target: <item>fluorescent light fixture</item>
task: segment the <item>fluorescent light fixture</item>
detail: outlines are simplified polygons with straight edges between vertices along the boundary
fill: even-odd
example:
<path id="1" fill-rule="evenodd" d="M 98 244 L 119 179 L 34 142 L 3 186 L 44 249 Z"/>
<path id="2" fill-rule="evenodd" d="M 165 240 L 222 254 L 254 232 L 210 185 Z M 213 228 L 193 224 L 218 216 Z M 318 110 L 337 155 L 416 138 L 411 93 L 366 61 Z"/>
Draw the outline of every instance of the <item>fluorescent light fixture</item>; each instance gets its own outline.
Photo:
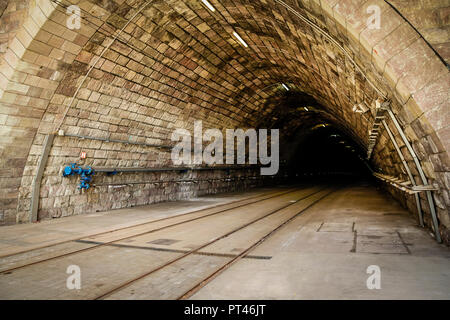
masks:
<path id="1" fill-rule="evenodd" d="M 244 47 L 248 47 L 248 45 L 234 30 L 233 34 Z"/>
<path id="2" fill-rule="evenodd" d="M 315 126 L 310 129 L 313 130 L 314 130 L 327 127 L 328 126 L 330 125 L 328 124 L 319 124 L 315 125 Z"/>
<path id="3" fill-rule="evenodd" d="M 306 107 L 304 107 L 305 112 L 306 111 L 308 111 L 310 110 Z"/>
<path id="4" fill-rule="evenodd" d="M 289 91 L 290 90 L 288 86 L 286 84 L 282 83 L 283 88 L 287 91 Z"/>
<path id="5" fill-rule="evenodd" d="M 210 4 L 212 3 L 210 3 L 206 0 L 202 0 L 203 4 L 210 10 L 213 12 L 215 12 L 215 8 Z"/>

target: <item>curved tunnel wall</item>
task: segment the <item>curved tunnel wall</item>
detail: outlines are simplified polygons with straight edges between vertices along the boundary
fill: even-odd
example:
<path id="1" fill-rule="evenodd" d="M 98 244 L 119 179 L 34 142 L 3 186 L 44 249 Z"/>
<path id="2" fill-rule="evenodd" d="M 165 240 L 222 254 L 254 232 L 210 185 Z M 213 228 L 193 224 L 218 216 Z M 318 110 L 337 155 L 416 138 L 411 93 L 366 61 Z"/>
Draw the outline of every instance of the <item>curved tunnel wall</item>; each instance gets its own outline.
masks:
<path id="1" fill-rule="evenodd" d="M 2 136 L 0 141 L 1 153 L 0 217 L 3 224 L 28 221 L 32 180 L 35 175 L 45 135 L 62 130 L 69 134 L 152 144 L 169 144 L 170 133 L 177 127 L 192 130 L 193 120 L 203 120 L 204 128 L 258 127 L 262 119 L 269 119 L 286 100 L 276 98 L 284 93 L 278 84 L 287 83 L 293 92 L 305 93 L 313 97 L 325 118 L 366 146 L 374 115 L 375 99 L 390 98 L 392 108 L 415 151 L 430 183 L 439 188 L 433 194 L 442 234 L 448 238 L 450 198 L 449 147 L 450 136 L 448 98 L 450 79 L 447 67 L 409 22 L 384 1 L 277 1 L 210 1 L 217 10 L 213 13 L 198 1 L 148 1 L 136 0 L 72 1 L 82 9 L 81 29 L 69 30 L 66 25 L 65 2 L 16 0 L 2 8 L 1 98 L 0 119 Z M 76 182 L 60 177 L 61 166 L 78 160 L 81 149 L 89 154 L 86 163 L 95 166 L 150 167 L 167 166 L 170 162 L 170 154 L 154 147 L 56 136 L 45 168 L 40 197 L 41 218 L 105 210 L 105 202 L 115 202 L 117 208 L 169 199 L 175 192 L 177 198 L 190 196 L 201 189 L 197 186 L 174 187 L 173 177 L 163 173 L 152 175 L 154 179 L 168 179 L 161 196 L 152 198 L 154 191 L 150 186 L 135 185 L 115 189 L 113 194 L 105 187 L 83 194 L 76 190 Z M 392 175 L 408 179 L 402 163 L 386 133 L 382 131 L 371 158 L 372 166 Z M 367 29 L 368 5 L 377 5 L 382 10 L 380 29 Z M 419 185 L 419 174 L 397 131 L 392 131 Z M 147 179 L 148 175 L 140 173 L 133 176 L 103 177 L 105 183 Z M 301 114 L 288 124 L 299 130 L 311 124 L 306 115 Z M 416 211 L 413 197 L 390 191 L 412 211 Z M 371 110 L 363 114 L 352 112 L 353 105 L 364 102 Z M 426 197 L 420 196 L 426 224 L 431 226 Z M 204 192 L 233 189 L 232 183 L 225 189 L 219 180 L 217 187 L 203 186 Z M 235 30 L 249 46 L 243 47 L 232 35 Z M 201 174 L 222 177 L 220 172 Z"/>

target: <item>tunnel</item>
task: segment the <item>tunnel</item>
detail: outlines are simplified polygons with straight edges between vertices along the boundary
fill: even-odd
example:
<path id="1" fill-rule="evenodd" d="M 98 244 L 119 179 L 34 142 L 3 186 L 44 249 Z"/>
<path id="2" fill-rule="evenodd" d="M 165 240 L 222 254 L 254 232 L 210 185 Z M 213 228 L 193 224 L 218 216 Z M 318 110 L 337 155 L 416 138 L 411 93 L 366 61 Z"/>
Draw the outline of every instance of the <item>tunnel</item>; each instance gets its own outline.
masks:
<path id="1" fill-rule="evenodd" d="M 361 254 L 370 256 L 411 255 L 411 259 L 435 254 L 440 275 L 432 278 L 422 293 L 436 292 L 436 298 L 449 297 L 448 248 L 450 244 L 449 73 L 450 43 L 448 1 L 316 0 L 12 0 L 0 3 L 0 232 L 0 269 L 4 290 L 0 289 L 0 298 L 30 298 L 23 290 L 11 290 L 15 275 L 45 265 L 57 253 L 66 256 L 69 241 L 84 251 L 89 244 L 119 250 L 126 242 L 108 246 L 110 233 L 122 236 L 123 228 L 136 228 L 139 237 L 148 218 L 159 226 L 168 219 L 180 219 L 178 213 L 228 210 L 233 204 L 242 209 L 239 218 L 265 209 L 249 199 L 277 194 L 281 200 L 265 206 L 301 206 L 306 190 L 315 202 L 300 209 L 315 211 L 314 232 L 294 249 L 308 252 L 308 243 L 322 250 L 346 245 L 345 254 Z M 176 221 L 177 231 L 138 245 L 160 248 L 147 254 L 187 254 L 188 250 L 203 251 L 196 258 L 207 257 L 210 251 L 192 247 L 173 247 L 186 232 Z M 239 253 L 242 243 L 212 258 L 243 257 L 249 269 L 242 267 L 237 279 L 273 254 Z M 82 295 L 69 290 L 59 297 L 84 298 L 124 297 L 116 289 L 100 295 L 100 286 Z M 182 153 L 190 160 L 174 163 L 174 148 L 184 136 L 192 136 Z M 204 163 L 205 148 L 212 139 L 206 132 L 225 141 L 208 155 L 216 160 Z M 268 233 L 278 242 L 275 230 L 292 230 L 285 244 L 295 240 L 296 229 L 288 229 L 293 216 Z M 197 294 L 202 298 L 223 298 L 198 288 L 186 292 L 181 299 Z M 239 130 L 245 135 L 228 149 L 227 130 Z M 227 278 L 220 276 L 209 284 L 213 290 L 227 285 Z M 255 298 L 231 289 L 222 297 Z M 206 220 L 188 234 L 209 230 Z M 420 262 L 418 276 L 433 265 Z M 317 294 L 295 296 L 314 298 L 328 296 L 319 290 Z M 389 230 L 380 231 L 382 220 L 392 224 Z M 394 288 L 386 297 L 402 298 Z M 262 174 L 269 165 L 276 169 L 272 174 Z M 326 263 L 320 259 L 303 268 Z M 262 297 L 278 299 L 276 293 Z M 322 199 L 323 192 L 336 190 Z M 195 136 L 200 133 L 200 150 Z M 140 262 L 144 257 L 127 257 Z"/>

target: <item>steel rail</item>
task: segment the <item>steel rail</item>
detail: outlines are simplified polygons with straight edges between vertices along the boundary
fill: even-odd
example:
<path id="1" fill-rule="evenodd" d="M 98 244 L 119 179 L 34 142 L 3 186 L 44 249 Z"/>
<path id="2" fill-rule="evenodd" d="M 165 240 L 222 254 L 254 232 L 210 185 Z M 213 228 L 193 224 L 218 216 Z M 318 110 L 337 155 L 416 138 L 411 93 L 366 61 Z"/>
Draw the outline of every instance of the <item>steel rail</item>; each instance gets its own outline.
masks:
<path id="1" fill-rule="evenodd" d="M 282 223 L 255 242 L 250 246 L 234 258 L 223 265 L 190 289 L 177 298 L 177 300 L 187 299 L 197 292 L 212 280 L 235 263 L 244 257 L 248 255 L 249 252 L 253 250 L 270 237 L 276 232 L 290 222 L 319 202 L 332 193 L 336 191 L 334 190 L 314 201 L 310 204 L 298 212 L 293 216 Z"/>
<path id="2" fill-rule="evenodd" d="M 118 228 L 106 231 L 93 234 L 85 235 L 67 240 L 33 248 L 28 250 L 19 251 L 14 253 L 2 255 L 1 254 L 0 259 L 3 258 L 30 252 L 70 242 L 100 235 L 119 231 L 144 225 L 158 222 L 184 216 L 189 215 L 203 211 L 214 209 L 233 204 L 244 201 L 255 199 L 259 197 L 270 195 L 276 195 L 277 193 L 284 194 L 279 192 L 269 192 L 258 195 L 236 200 L 226 203 L 214 205 L 206 208 L 199 209 L 185 213 L 177 215 L 144 222 L 134 225 Z"/>
<path id="3" fill-rule="evenodd" d="M 249 200 L 263 196 L 271 194 L 276 194 L 277 192 L 271 193 L 273 192 L 269 192 L 258 195 L 237 200 L 222 204 L 219 204 L 209 207 L 192 211 L 186 213 L 154 220 L 145 222 L 130 226 L 115 229 L 89 235 L 85 235 L 81 237 L 71 238 L 71 239 L 42 246 L 35 247 L 31 249 L 27 250 L 18 251 L 10 254 L 0 255 L 0 259 L 3 258 L 30 252 L 66 243 L 86 238 L 114 232 L 143 225 L 157 222 L 187 215 L 203 211 L 220 207 L 239 202 Z M 119 185 L 127 185 L 127 183 L 116 184 Z M 113 184 L 104 184 L 107 185 L 115 185 Z M 147 183 L 153 183 L 152 181 Z"/>
<path id="4" fill-rule="evenodd" d="M 45 262 L 94 249 L 112 244 L 113 243 L 129 239 L 135 237 L 156 232 L 176 226 L 219 214 L 224 212 L 229 211 L 249 205 L 282 196 L 289 193 L 299 191 L 299 189 L 290 189 L 288 191 L 280 193 L 261 199 L 256 200 L 249 203 L 246 203 L 229 208 L 224 209 L 198 217 L 174 223 L 157 228 L 149 230 L 128 236 L 101 243 L 102 244 L 95 244 L 89 247 L 76 250 L 40 260 L 16 266 L 6 269 L 0 271 L 0 274 L 23 268 Z M 157 222 L 184 216 L 210 209 L 212 208 L 206 208 L 184 214 L 171 217 L 168 217 L 140 224 L 122 228 L 97 234 L 98 235 L 110 233 Z M 85 236 L 75 239 L 69 240 L 53 245 L 49 245 L 48 247 L 83 239 L 95 236 L 94 234 L 90 236 Z M 248 200 L 250 199 L 237 200 L 236 202 Z M 6 256 L 12 256 L 20 253 L 16 253 Z M 228 205 L 226 203 L 222 206 Z M 37 250 L 33 249 L 32 251 Z"/>
<path id="5" fill-rule="evenodd" d="M 197 247 L 177 257 L 172 259 L 167 262 L 140 275 L 134 278 L 124 282 L 117 286 L 101 294 L 94 298 L 96 300 L 103 299 L 118 291 L 119 291 L 144 278 L 188 256 L 195 253 L 204 248 L 216 242 L 229 236 L 234 233 L 239 231 L 257 222 L 282 210 L 297 203 L 298 201 L 303 200 L 323 191 L 326 189 L 322 189 L 313 193 L 302 197 L 293 203 L 290 203 L 261 216 L 249 222 L 247 222 L 232 230 Z"/>

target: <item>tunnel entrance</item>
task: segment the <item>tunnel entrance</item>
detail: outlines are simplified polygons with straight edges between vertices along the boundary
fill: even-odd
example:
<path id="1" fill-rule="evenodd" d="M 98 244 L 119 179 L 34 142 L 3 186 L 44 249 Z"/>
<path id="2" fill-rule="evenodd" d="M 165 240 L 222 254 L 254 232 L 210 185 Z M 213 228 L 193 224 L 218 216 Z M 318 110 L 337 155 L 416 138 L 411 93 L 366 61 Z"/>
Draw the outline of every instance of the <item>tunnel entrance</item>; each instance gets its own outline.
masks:
<path id="1" fill-rule="evenodd" d="M 332 126 L 323 127 L 319 124 L 318 126 L 312 128 L 311 132 L 306 135 L 297 145 L 295 152 L 291 155 L 287 164 L 287 169 L 290 175 L 300 176 L 320 176 L 338 179 L 345 177 L 359 179 L 366 179 L 371 178 L 371 172 L 363 157 L 364 155 L 359 146 L 350 138 L 339 130 Z"/>
<path id="2" fill-rule="evenodd" d="M 294 85 L 279 84 L 273 95 L 267 99 L 265 106 L 266 113 L 259 114 L 258 127 L 279 128 L 281 137 L 280 144 L 280 160 L 285 173 L 292 177 L 301 177 L 305 178 L 318 177 L 334 177 L 338 180 L 344 177 L 358 179 L 371 179 L 372 169 L 366 159 L 367 155 L 363 143 L 343 124 L 341 119 L 330 110 L 321 104 L 311 95 L 302 91 Z"/>

